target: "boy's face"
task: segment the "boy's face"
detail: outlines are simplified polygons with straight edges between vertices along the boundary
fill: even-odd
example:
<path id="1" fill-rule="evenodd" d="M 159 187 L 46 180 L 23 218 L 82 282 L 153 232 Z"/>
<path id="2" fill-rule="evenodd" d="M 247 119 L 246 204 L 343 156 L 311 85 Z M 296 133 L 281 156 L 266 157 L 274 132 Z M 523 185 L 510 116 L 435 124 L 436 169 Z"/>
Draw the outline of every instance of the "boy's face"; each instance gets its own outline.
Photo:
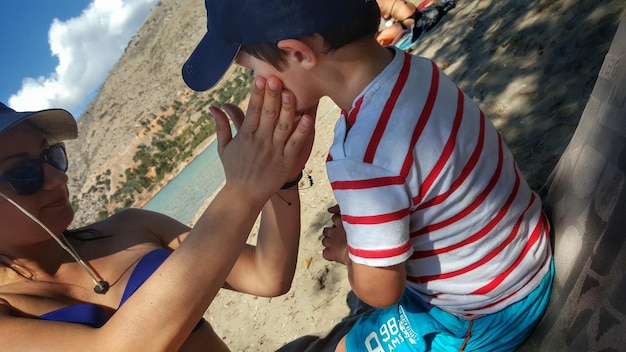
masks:
<path id="1" fill-rule="evenodd" d="M 255 77 L 259 77 L 267 78 L 271 76 L 279 78 L 283 83 L 285 89 L 292 91 L 296 98 L 296 105 L 297 113 L 301 114 L 316 106 L 320 98 L 314 96 L 306 83 L 308 81 L 301 76 L 302 71 L 292 67 L 288 63 L 282 72 L 268 63 L 240 50 L 235 59 L 235 63 L 252 71 Z"/>

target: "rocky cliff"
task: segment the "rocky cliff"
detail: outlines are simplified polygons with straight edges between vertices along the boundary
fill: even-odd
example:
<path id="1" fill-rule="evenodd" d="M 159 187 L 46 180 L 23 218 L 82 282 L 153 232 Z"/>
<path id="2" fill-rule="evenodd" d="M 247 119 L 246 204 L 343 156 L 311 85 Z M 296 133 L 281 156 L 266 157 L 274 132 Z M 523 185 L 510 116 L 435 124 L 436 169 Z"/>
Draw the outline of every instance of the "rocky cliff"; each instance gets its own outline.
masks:
<path id="1" fill-rule="evenodd" d="M 78 120 L 79 130 L 79 139 L 67 143 L 71 164 L 68 172 L 70 179 L 70 192 L 74 206 L 77 211 L 74 225 L 80 225 L 94 220 L 123 207 L 140 205 L 172 177 L 199 151 L 204 147 L 211 130 L 208 106 L 211 102 L 242 101 L 247 78 L 238 76 L 239 81 L 231 82 L 231 90 L 196 93 L 188 89 L 181 78 L 180 68 L 206 31 L 206 14 L 202 2 L 197 0 L 163 0 L 156 5 L 113 69 L 93 100 Z M 179 160 L 163 157 L 168 151 L 177 155 Z M 157 160 L 146 160 L 147 154 L 162 156 Z M 161 165 L 162 160 L 174 161 L 174 165 Z"/>

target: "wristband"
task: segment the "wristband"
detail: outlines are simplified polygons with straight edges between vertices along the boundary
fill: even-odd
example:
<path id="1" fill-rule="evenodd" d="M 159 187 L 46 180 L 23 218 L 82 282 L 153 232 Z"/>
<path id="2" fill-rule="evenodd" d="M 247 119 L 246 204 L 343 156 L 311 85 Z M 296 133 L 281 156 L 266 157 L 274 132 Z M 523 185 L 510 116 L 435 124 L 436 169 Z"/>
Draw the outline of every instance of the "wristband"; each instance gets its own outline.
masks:
<path id="1" fill-rule="evenodd" d="M 303 174 L 302 169 L 299 174 L 295 180 L 288 182 L 287 182 L 279 189 L 283 190 L 288 189 L 294 186 L 298 185 L 298 184 L 302 178 Z"/>

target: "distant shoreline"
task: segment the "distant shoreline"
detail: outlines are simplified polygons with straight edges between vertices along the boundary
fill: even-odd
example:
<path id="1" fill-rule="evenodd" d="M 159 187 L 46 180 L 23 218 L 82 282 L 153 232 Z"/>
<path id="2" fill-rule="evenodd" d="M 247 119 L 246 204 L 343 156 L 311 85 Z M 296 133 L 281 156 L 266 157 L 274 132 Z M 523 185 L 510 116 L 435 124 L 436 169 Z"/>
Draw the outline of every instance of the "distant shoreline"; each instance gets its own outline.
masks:
<path id="1" fill-rule="evenodd" d="M 204 152 L 211 143 L 216 140 L 216 132 L 206 139 L 193 151 L 191 156 L 183 162 L 178 165 L 173 171 L 167 175 L 161 186 L 156 189 L 152 191 L 146 196 L 134 204 L 133 207 L 138 208 L 142 208 L 149 202 L 164 188 L 175 178 L 181 173 L 183 169 L 196 159 L 200 154 Z"/>

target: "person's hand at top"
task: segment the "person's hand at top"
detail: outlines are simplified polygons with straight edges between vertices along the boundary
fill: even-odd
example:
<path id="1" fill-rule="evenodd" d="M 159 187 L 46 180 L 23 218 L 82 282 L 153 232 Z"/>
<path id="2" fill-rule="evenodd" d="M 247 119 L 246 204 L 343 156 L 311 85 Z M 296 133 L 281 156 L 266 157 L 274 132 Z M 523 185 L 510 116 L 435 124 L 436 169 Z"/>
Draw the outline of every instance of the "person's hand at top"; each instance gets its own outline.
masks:
<path id="1" fill-rule="evenodd" d="M 234 119 L 236 124 L 240 124 L 237 135 L 233 138 L 226 113 L 215 107 L 209 108 L 216 121 L 219 155 L 225 171 L 226 181 L 224 188 L 236 189 L 258 200 L 266 200 L 286 182 L 297 167 L 301 167 L 303 156 L 299 153 L 306 146 L 309 151 L 312 143 L 313 117 L 307 114 L 302 115 L 300 119 L 296 119 L 294 94 L 283 90 L 282 82 L 273 76 L 267 79 L 256 77 L 245 118 L 236 112 Z"/>
<path id="2" fill-rule="evenodd" d="M 384 46 L 394 44 L 404 30 L 400 24 L 396 22 L 389 26 L 383 29 L 377 34 L 376 38 L 379 43 Z"/>

